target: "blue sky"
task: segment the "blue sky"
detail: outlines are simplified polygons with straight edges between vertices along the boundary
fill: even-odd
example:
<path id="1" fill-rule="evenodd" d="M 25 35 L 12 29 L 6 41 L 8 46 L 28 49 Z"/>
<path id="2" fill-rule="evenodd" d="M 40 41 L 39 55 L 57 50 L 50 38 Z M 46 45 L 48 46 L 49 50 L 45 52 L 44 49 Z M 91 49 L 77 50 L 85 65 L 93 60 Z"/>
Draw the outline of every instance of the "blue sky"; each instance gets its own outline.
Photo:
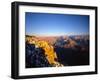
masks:
<path id="1" fill-rule="evenodd" d="M 31 35 L 38 35 L 42 36 L 40 35 L 49 36 L 54 36 L 69 35 L 78 35 L 89 34 L 89 16 L 87 15 L 79 15 L 63 14 L 58 14 L 42 13 L 36 13 L 26 12 L 25 15 L 25 25 L 26 31 L 25 29 L 26 34 Z"/>

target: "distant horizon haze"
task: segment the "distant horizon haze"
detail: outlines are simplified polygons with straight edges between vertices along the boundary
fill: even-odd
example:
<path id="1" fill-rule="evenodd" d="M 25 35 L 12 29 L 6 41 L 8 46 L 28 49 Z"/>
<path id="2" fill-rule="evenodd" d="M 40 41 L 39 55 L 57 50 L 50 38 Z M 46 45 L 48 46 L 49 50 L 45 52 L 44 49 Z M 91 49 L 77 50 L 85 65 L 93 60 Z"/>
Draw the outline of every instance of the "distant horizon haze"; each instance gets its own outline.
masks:
<path id="1" fill-rule="evenodd" d="M 31 34 L 33 35 L 25 34 L 30 36 L 34 36 L 47 37 L 54 37 L 59 36 L 57 37 L 62 36 L 89 36 L 89 34 L 82 34 L 78 35 L 80 34 L 74 35 L 37 35 Z"/>

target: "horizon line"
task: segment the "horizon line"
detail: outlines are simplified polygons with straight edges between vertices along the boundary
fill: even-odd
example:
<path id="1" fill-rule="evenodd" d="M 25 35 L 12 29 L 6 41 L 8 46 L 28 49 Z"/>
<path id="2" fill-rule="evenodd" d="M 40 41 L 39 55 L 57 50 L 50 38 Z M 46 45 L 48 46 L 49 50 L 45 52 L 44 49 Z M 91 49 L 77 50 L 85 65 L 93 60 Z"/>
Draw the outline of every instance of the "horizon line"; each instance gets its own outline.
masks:
<path id="1" fill-rule="evenodd" d="M 24 35 L 35 36 L 74 36 L 85 35 L 89 36 L 89 34 L 79 34 L 67 35 L 36 35 L 32 34 L 34 35 L 30 34 L 26 34 Z"/>

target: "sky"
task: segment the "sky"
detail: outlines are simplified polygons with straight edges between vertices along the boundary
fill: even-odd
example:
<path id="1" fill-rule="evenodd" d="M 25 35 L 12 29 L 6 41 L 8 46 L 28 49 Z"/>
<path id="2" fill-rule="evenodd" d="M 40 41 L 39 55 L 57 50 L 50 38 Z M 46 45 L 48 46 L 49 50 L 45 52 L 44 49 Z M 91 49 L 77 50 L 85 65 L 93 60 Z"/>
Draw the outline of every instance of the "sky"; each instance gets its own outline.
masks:
<path id="1" fill-rule="evenodd" d="M 32 35 L 47 36 L 54 36 L 69 35 L 85 35 L 89 34 L 89 16 L 87 15 L 77 15 L 73 14 L 75 15 L 67 14 L 58 14 L 44 13 L 40 13 L 26 12 L 25 15 L 25 31 L 26 35 Z"/>

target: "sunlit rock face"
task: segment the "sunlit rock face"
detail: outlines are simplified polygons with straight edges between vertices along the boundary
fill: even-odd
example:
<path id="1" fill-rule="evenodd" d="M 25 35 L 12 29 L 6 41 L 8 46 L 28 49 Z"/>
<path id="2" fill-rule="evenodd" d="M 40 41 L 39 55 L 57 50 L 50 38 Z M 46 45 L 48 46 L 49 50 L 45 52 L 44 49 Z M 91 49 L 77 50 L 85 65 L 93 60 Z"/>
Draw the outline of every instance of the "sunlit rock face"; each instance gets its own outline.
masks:
<path id="1" fill-rule="evenodd" d="M 33 44 L 26 43 L 26 68 L 40 67 L 51 67 L 51 66 L 46 58 L 44 54 L 44 50 L 41 48 L 35 48 L 35 45 Z"/>
<path id="2" fill-rule="evenodd" d="M 31 68 L 38 67 L 55 67 L 70 66 L 85 65 L 89 65 L 89 37 L 88 35 L 84 36 L 86 35 L 82 35 L 66 36 L 67 35 L 63 36 L 29 36 L 27 34 L 25 39 L 26 41 L 26 67 L 33 67 Z"/>
<path id="3" fill-rule="evenodd" d="M 58 58 L 57 58 L 56 52 L 54 50 L 53 46 L 51 44 L 45 41 L 39 40 L 38 38 L 35 37 L 29 36 L 26 37 L 26 41 L 29 44 L 34 46 L 34 49 L 33 50 L 42 49 L 44 51 L 44 53 L 43 52 L 41 52 L 42 56 L 43 59 L 42 60 L 44 60 L 45 59 L 46 61 L 48 61 L 48 63 L 44 63 L 44 66 L 47 66 L 48 65 L 48 66 L 60 67 L 60 66 L 63 66 L 63 64 L 59 63 L 57 60 Z M 44 59 L 43 56 L 44 56 Z M 34 61 L 34 59 L 33 60 Z M 40 60 L 38 59 L 38 60 Z M 38 53 L 37 53 L 38 54 Z M 46 65 L 45 65 L 46 64 Z"/>

